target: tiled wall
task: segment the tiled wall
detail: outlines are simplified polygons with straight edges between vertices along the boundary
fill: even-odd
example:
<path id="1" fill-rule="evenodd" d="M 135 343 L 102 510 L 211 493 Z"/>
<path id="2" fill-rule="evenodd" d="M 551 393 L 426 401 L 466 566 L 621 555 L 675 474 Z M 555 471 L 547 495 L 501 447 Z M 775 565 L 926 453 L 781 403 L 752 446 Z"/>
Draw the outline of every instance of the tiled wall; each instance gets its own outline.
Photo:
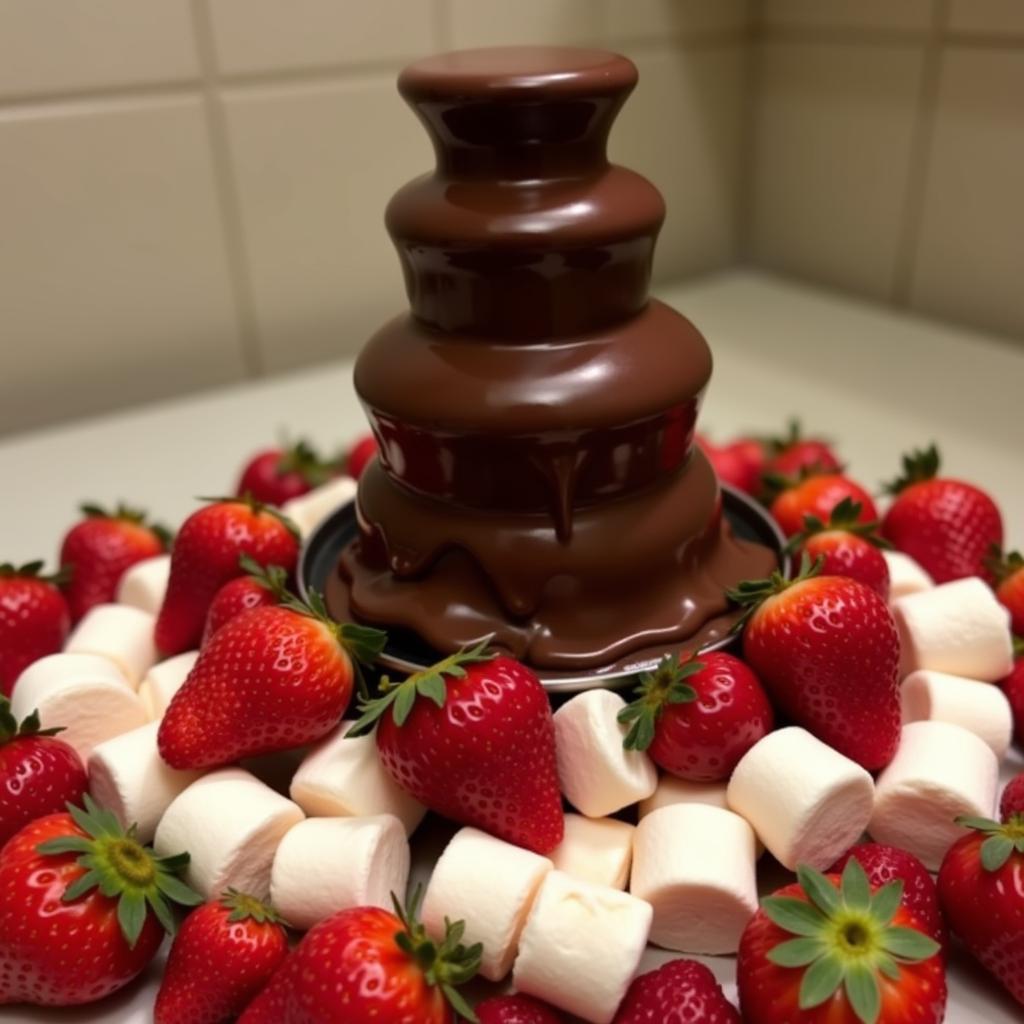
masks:
<path id="1" fill-rule="evenodd" d="M 979 326 L 1024 342 L 1024 0 L 762 0 L 756 10 L 750 85 L 752 98 L 751 149 L 752 171 L 746 180 L 744 256 L 751 262 L 929 315 Z"/>
<path id="2" fill-rule="evenodd" d="M 496 43 L 551 41 L 594 43 L 626 51 L 641 65 L 642 81 L 613 138 L 614 155 L 650 176 L 665 191 L 671 211 L 656 269 L 662 279 L 711 270 L 736 261 L 747 55 L 747 4 L 742 0 L 141 0 L 0 0 L 0 433 L 252 377 L 353 352 L 380 321 L 404 305 L 397 262 L 382 227 L 383 206 L 397 186 L 432 163 L 424 132 L 397 96 L 393 79 L 404 62 L 434 50 Z"/>

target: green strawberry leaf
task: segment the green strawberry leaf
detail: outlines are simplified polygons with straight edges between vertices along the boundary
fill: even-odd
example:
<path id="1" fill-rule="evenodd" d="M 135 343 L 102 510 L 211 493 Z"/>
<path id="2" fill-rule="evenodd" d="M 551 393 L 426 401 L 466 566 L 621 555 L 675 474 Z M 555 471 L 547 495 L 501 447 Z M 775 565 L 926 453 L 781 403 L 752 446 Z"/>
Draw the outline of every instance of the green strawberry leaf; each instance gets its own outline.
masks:
<path id="1" fill-rule="evenodd" d="M 876 1024 L 881 1011 L 881 992 L 876 973 L 865 966 L 851 965 L 846 970 L 844 980 L 844 989 L 850 1005 L 861 1024 Z"/>
<path id="2" fill-rule="evenodd" d="M 805 901 L 790 897 L 779 897 L 771 896 L 761 901 L 761 907 L 770 920 L 784 930 L 801 936 L 817 936 L 826 924 L 827 918 L 817 907 Z"/>
<path id="3" fill-rule="evenodd" d="M 146 918 L 147 910 L 146 896 L 138 890 L 131 889 L 123 892 L 118 902 L 118 921 L 122 932 L 130 948 L 134 947 L 140 935 Z"/>
<path id="4" fill-rule="evenodd" d="M 991 872 L 997 871 L 1004 866 L 1014 851 L 1015 847 L 1015 841 L 1004 835 L 993 835 L 986 839 L 981 845 L 981 863 L 985 870 Z"/>
<path id="5" fill-rule="evenodd" d="M 826 955 L 815 961 L 805 973 L 800 986 L 798 1001 L 799 1007 L 804 1010 L 811 1009 L 825 1002 L 835 993 L 843 979 L 844 971 L 842 963 L 834 955 Z"/>
<path id="6" fill-rule="evenodd" d="M 801 937 L 782 942 L 767 953 L 767 958 L 772 962 L 783 967 L 792 968 L 805 966 L 815 961 L 826 952 L 826 947 L 819 937 Z"/>
<path id="7" fill-rule="evenodd" d="M 936 954 L 942 948 L 936 941 L 916 929 L 899 926 L 890 926 L 883 931 L 881 938 L 882 947 L 889 953 L 903 961 L 910 962 L 915 962 L 927 959 Z"/>
<path id="8" fill-rule="evenodd" d="M 871 893 L 870 884 L 863 867 L 855 857 L 851 857 L 847 862 L 842 873 L 841 890 L 844 903 L 850 908 L 867 910 L 871 903 Z"/>
<path id="9" fill-rule="evenodd" d="M 811 902 L 823 913 L 827 915 L 837 910 L 841 902 L 839 892 L 833 883 L 822 874 L 814 869 L 806 865 L 797 865 L 797 876 L 801 885 Z"/>
<path id="10" fill-rule="evenodd" d="M 901 904 L 904 891 L 904 884 L 902 880 L 894 880 L 876 891 L 872 897 L 870 907 L 872 915 L 883 925 L 889 925 L 896 915 Z"/>

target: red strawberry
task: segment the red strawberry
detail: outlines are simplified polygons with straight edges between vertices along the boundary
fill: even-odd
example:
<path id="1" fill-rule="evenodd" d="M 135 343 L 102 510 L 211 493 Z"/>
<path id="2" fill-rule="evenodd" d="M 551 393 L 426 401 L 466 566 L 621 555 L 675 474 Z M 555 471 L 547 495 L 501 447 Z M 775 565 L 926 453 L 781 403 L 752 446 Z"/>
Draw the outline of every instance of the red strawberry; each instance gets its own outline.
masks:
<path id="1" fill-rule="evenodd" d="M 1014 666 L 1010 673 L 1000 684 L 1010 704 L 1012 712 L 1014 725 L 1014 737 L 1017 744 L 1024 747 L 1024 639 L 1014 638 L 1014 645 L 1015 657 Z"/>
<path id="2" fill-rule="evenodd" d="M 145 512 L 122 505 L 111 513 L 94 504 L 83 504 L 80 509 L 86 518 L 71 528 L 64 538 L 60 554 L 61 564 L 70 570 L 70 578 L 62 587 L 67 599 L 73 622 L 78 622 L 94 605 L 115 602 L 118 583 L 127 569 L 138 562 L 161 554 L 167 550 L 172 538 L 164 527 L 148 523 Z"/>
<path id="3" fill-rule="evenodd" d="M 945 946 L 948 940 L 947 930 L 941 913 L 937 888 L 931 875 L 920 860 L 903 849 L 876 843 L 862 843 L 851 848 L 828 870 L 832 873 L 841 873 L 850 859 L 855 858 L 865 871 L 872 886 L 877 887 L 899 880 L 904 884 L 902 904 L 915 917 L 921 928 L 941 945 Z"/>
<path id="4" fill-rule="evenodd" d="M 798 866 L 798 883 L 786 886 L 764 900 L 742 935 L 737 962 L 737 980 L 744 1024 L 928 1024 L 938 1024 L 943 1020 L 947 994 L 945 970 L 938 943 L 928 937 L 903 901 L 901 880 L 873 889 L 856 859 L 849 859 L 841 878 Z"/>
<path id="5" fill-rule="evenodd" d="M 726 998 L 714 975 L 709 968 L 694 960 L 676 959 L 657 969 L 639 976 L 633 980 L 614 1018 L 613 1024 L 690 1024 L 740 1024 L 740 1014 Z"/>
<path id="6" fill-rule="evenodd" d="M 475 1009 L 478 1024 L 565 1024 L 565 1018 L 553 1009 L 527 996 L 517 994 L 490 998 L 478 1004 Z"/>
<path id="7" fill-rule="evenodd" d="M 190 516 L 183 525 L 173 547 L 169 583 L 155 628 L 156 645 L 167 656 L 199 646 L 209 608 L 217 592 L 226 582 L 243 574 L 239 559 L 244 553 L 261 565 L 277 564 L 290 574 L 294 571 L 298 556 L 297 532 L 287 521 L 257 502 L 225 498 L 206 505 Z"/>
<path id="8" fill-rule="evenodd" d="M 771 502 L 770 512 L 786 536 L 793 536 L 803 529 L 805 516 L 810 515 L 827 522 L 835 508 L 846 498 L 861 505 L 859 522 L 872 522 L 878 520 L 878 513 L 871 497 L 860 485 L 840 474 L 809 476 L 787 487 Z"/>
<path id="9" fill-rule="evenodd" d="M 638 699 L 620 711 L 619 721 L 630 727 L 622 744 L 628 750 L 646 750 L 655 762 L 667 772 L 689 781 L 706 782 L 727 779 L 742 756 L 775 726 L 772 708 L 756 675 L 739 659 L 724 653 L 714 652 L 681 662 L 674 655 L 666 656 L 655 672 L 642 675 L 637 691 Z"/>
<path id="10" fill-rule="evenodd" d="M 253 456 L 243 469 L 236 491 L 238 497 L 250 496 L 255 500 L 265 504 L 279 506 L 292 499 L 307 493 L 312 489 L 325 483 L 332 475 L 335 465 L 322 459 L 308 442 L 301 440 L 287 448 L 273 448 L 262 451 Z"/>
<path id="11" fill-rule="evenodd" d="M 1001 547 L 1003 539 L 1003 523 L 998 507 L 986 493 L 969 483 L 937 476 L 940 465 L 939 453 L 934 445 L 903 458 L 903 476 L 887 486 L 888 492 L 896 495 L 882 522 L 882 534 L 899 550 L 911 556 L 939 583 L 975 575 L 992 578 L 984 563 L 993 546 Z"/>
<path id="12" fill-rule="evenodd" d="M 219 629 L 202 650 L 194 667 L 167 707 L 158 732 L 158 748 L 165 762 L 177 769 L 213 768 L 243 758 L 293 748 L 314 742 L 336 727 L 350 701 L 355 669 L 352 660 L 371 662 L 381 653 L 386 637 L 378 630 L 350 624 L 339 625 L 329 618 L 319 595 L 313 594 L 309 606 L 292 599 L 282 606 L 260 607 L 244 611 Z"/>
<path id="13" fill-rule="evenodd" d="M 764 465 L 763 472 L 772 475 L 795 478 L 816 474 L 842 473 L 842 464 L 828 443 L 820 439 L 803 438 L 798 420 L 791 420 L 787 435 L 769 440 L 768 445 L 770 456 Z"/>
<path id="14" fill-rule="evenodd" d="M 759 676 L 777 708 L 832 747 L 872 771 L 885 766 L 895 754 L 902 726 L 898 675 L 899 640 L 892 614 L 877 593 L 858 581 L 838 576 L 819 576 L 813 568 L 791 581 L 776 573 L 768 580 L 743 583 L 729 597 L 748 608 L 743 639 L 744 658 Z"/>
<path id="15" fill-rule="evenodd" d="M 1024 820 L 1024 772 L 1016 775 L 1005 787 L 1000 800 L 999 813 L 1001 821 L 1007 823 L 1015 814 Z"/>
<path id="16" fill-rule="evenodd" d="M 846 498 L 834 508 L 827 522 L 814 515 L 805 515 L 803 529 L 790 539 L 787 550 L 794 558 L 799 558 L 805 553 L 812 564 L 821 558 L 821 574 L 843 576 L 858 580 L 877 592 L 883 600 L 889 600 L 890 576 L 888 566 L 879 549 L 892 546 L 877 535 L 877 522 L 862 522 L 860 504 Z"/>
<path id="17" fill-rule="evenodd" d="M 999 547 L 991 550 L 986 563 L 996 582 L 996 597 L 1011 612 L 1011 628 L 1014 633 L 1024 635 L 1024 556 L 1015 551 L 1004 556 Z"/>
<path id="18" fill-rule="evenodd" d="M 764 445 L 758 440 L 751 438 L 741 438 L 722 446 L 715 446 L 705 438 L 697 437 L 697 442 L 706 454 L 720 480 L 752 495 L 758 492 L 765 459 Z"/>
<path id="19" fill-rule="evenodd" d="M 510 658 L 486 653 L 486 639 L 473 648 L 459 652 L 395 685 L 382 679 L 383 696 L 362 706 L 364 713 L 347 735 L 357 735 L 377 721 L 376 743 L 385 767 L 396 783 L 433 811 L 462 824 L 472 825 L 505 840 L 542 854 L 553 850 L 564 838 L 564 820 L 558 783 L 552 711 L 543 687 L 532 670 Z"/>
<path id="20" fill-rule="evenodd" d="M 154 1014 L 155 1024 L 216 1024 L 236 1018 L 267 982 L 288 953 L 287 933 L 274 911 L 254 898 L 229 889 L 223 896 L 206 903 L 188 915 L 172 945 L 157 997 Z"/>
<path id="21" fill-rule="evenodd" d="M 974 956 L 1005 986 L 1018 1002 L 1024 1003 L 1024 818 L 1014 817 L 1004 825 L 986 819 L 958 818 L 957 823 L 973 830 L 956 842 L 945 855 L 938 876 L 938 888 L 943 911 L 952 932 L 960 938 Z"/>
<path id="22" fill-rule="evenodd" d="M 377 453 L 378 445 L 375 437 L 371 434 L 367 434 L 358 439 L 348 452 L 344 460 L 344 465 L 346 474 L 358 480 L 366 466 Z"/>
<path id="23" fill-rule="evenodd" d="M 379 908 L 362 907 L 341 911 L 315 925 L 280 966 L 269 983 L 238 1019 L 241 1024 L 455 1024 L 457 1013 L 471 1021 L 476 1018 L 456 988 L 476 974 L 482 948 L 478 945 L 467 948 L 460 943 L 464 928 L 462 922 L 450 924 L 443 943 L 433 944 L 416 918 L 420 898 L 418 892 L 406 914 L 396 905 L 396 915 Z"/>
<path id="24" fill-rule="evenodd" d="M 63 810 L 69 801 L 77 803 L 88 789 L 88 778 L 79 754 L 68 744 L 55 737 L 60 728 L 41 730 L 38 713 L 34 712 L 19 725 L 12 714 L 8 700 L 0 696 L 0 846 L 30 821 Z"/>
<path id="25" fill-rule="evenodd" d="M 85 811 L 69 806 L 70 813 L 48 815 L 26 825 L 0 851 L 0 1004 L 20 1002 L 59 1006 L 93 1002 L 123 987 L 145 968 L 174 924 L 167 900 L 193 906 L 202 900 L 177 877 L 188 863 L 188 854 L 159 858 L 122 830 L 113 814 L 99 808 L 85 795 Z"/>
<path id="26" fill-rule="evenodd" d="M 287 595 L 287 574 L 279 565 L 261 566 L 246 555 L 240 557 L 240 564 L 247 574 L 230 580 L 217 591 L 207 614 L 202 643 L 204 647 L 213 634 L 229 621 L 242 612 L 252 608 L 279 605 Z"/>
<path id="27" fill-rule="evenodd" d="M 40 575 L 43 562 L 36 561 L 17 568 L 10 564 L 0 564 L 0 694 L 10 696 L 17 679 L 25 668 L 37 659 L 61 651 L 70 629 L 70 616 L 66 601 L 56 585 L 62 579 L 61 574 L 49 577 Z"/>

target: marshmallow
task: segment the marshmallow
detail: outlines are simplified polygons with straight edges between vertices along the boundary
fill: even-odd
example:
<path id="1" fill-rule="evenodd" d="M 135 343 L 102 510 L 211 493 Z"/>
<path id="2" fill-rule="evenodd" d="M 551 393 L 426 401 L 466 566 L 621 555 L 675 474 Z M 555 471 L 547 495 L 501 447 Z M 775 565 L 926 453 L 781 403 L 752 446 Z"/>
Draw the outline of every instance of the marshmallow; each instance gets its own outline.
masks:
<path id="1" fill-rule="evenodd" d="M 156 739 L 159 722 L 150 723 L 105 741 L 93 749 L 88 761 L 89 788 L 92 795 L 100 805 L 112 811 L 123 826 L 137 825 L 137 839 L 148 844 L 152 839 L 159 821 L 166 809 L 181 792 L 203 774 L 197 771 L 180 771 L 170 768 L 159 755 Z"/>
<path id="2" fill-rule="evenodd" d="M 588 817 L 603 817 L 650 796 L 657 787 L 657 772 L 651 759 L 644 752 L 624 750 L 623 742 L 626 729 L 617 722 L 617 715 L 626 705 L 622 697 L 606 689 L 591 689 L 578 694 L 562 706 L 554 715 L 559 782 L 563 793 L 576 809 Z"/>
<path id="3" fill-rule="evenodd" d="M 876 841 L 906 849 L 920 859 L 930 871 L 937 871 L 948 848 L 966 832 L 953 821 L 959 814 L 992 819 L 995 809 L 998 769 L 997 758 L 986 742 L 961 726 L 939 721 L 920 721 L 904 725 L 900 744 L 894 759 L 878 776 L 874 808 L 867 830 Z"/>
<path id="4" fill-rule="evenodd" d="M 289 924 L 304 931 L 338 911 L 360 906 L 392 907 L 391 893 L 404 902 L 410 867 L 410 851 L 404 828 L 391 814 L 360 818 L 312 818 L 299 822 L 285 834 L 274 856 L 270 885 L 271 903 Z"/>
<path id="5" fill-rule="evenodd" d="M 91 654 L 105 657 L 115 663 L 133 687 L 137 689 L 142 678 L 157 661 L 158 656 L 154 639 L 155 615 L 127 605 L 101 604 L 91 608 L 70 634 L 64 650 L 68 653 Z"/>
<path id="6" fill-rule="evenodd" d="M 918 669 L 932 670 L 994 683 L 1009 674 L 1013 664 L 1012 640 L 1010 630 L 1010 613 L 996 598 L 990 587 L 977 576 L 943 584 L 930 590 L 904 596 L 894 603 L 893 610 L 901 641 L 901 671 L 904 676 Z"/>
<path id="7" fill-rule="evenodd" d="M 558 871 L 548 873 L 523 931 L 512 974 L 515 990 L 541 999 L 592 1024 L 610 1024 L 637 969 L 647 943 L 653 912 L 649 903 L 617 890 L 584 882 Z"/>
<path id="8" fill-rule="evenodd" d="M 354 499 L 357 489 L 356 480 L 347 476 L 335 478 L 299 497 L 290 500 L 281 507 L 281 512 L 296 525 L 302 538 L 307 539 L 323 521 L 348 502 Z"/>
<path id="9" fill-rule="evenodd" d="M 174 695 L 183 684 L 194 666 L 199 656 L 199 650 L 185 652 L 158 663 L 150 668 L 139 685 L 138 694 L 152 720 L 161 718 Z"/>
<path id="10" fill-rule="evenodd" d="M 137 562 L 126 570 L 121 577 L 116 592 L 116 603 L 131 606 L 155 615 L 159 613 L 166 591 L 170 572 L 171 554 L 163 554 Z"/>
<path id="11" fill-rule="evenodd" d="M 225 768 L 207 774 L 188 787 L 171 803 L 157 827 L 153 848 L 162 856 L 186 850 L 192 855 L 184 880 L 209 900 L 231 887 L 262 899 L 269 895 L 272 864 L 277 847 L 288 830 L 304 819 L 300 808 L 265 785 L 248 772 L 238 768 Z"/>
<path id="12" fill-rule="evenodd" d="M 390 814 L 402 821 L 407 833 L 411 834 L 423 819 L 427 809 L 398 786 L 383 767 L 373 734 L 347 739 L 345 735 L 354 721 L 343 721 L 337 730 L 326 737 L 310 750 L 293 777 L 290 789 L 290 797 L 310 816 L 360 816 Z"/>
<path id="13" fill-rule="evenodd" d="M 861 836 L 872 814 L 873 784 L 871 776 L 863 768 L 799 727 L 789 727 L 770 733 L 755 744 L 738 763 L 729 782 L 727 796 L 730 809 L 744 817 L 770 852 L 790 871 L 802 863 L 822 871 Z"/>
<path id="14" fill-rule="evenodd" d="M 75 748 L 83 760 L 87 760 L 93 748 L 106 740 L 144 725 L 148 720 L 144 706 L 120 670 L 108 659 L 97 655 L 59 653 L 42 658 L 26 668 L 15 683 L 11 700 L 11 712 L 19 721 L 37 708 L 42 728 L 63 727 L 60 738 Z"/>
<path id="15" fill-rule="evenodd" d="M 1012 711 L 1008 700 L 1000 688 L 993 685 L 938 672 L 920 670 L 912 673 L 904 680 L 901 690 L 903 723 L 925 720 L 937 720 L 959 725 L 974 733 L 986 742 L 1000 760 L 1004 758 L 1009 747 L 1013 726 Z"/>
<path id="16" fill-rule="evenodd" d="M 728 809 L 726 794 L 727 790 L 727 782 L 715 782 L 701 783 L 684 780 L 665 773 L 660 778 L 655 792 L 639 804 L 638 815 L 641 820 L 649 814 L 665 806 L 686 803 L 695 803 Z"/>
<path id="17" fill-rule="evenodd" d="M 617 889 L 625 889 L 631 865 L 634 826 L 611 818 L 596 819 L 568 813 L 565 817 L 565 838 L 548 856 L 556 869 L 584 881 Z"/>
<path id="18" fill-rule="evenodd" d="M 463 942 L 468 945 L 480 942 L 483 946 L 480 974 L 489 980 L 499 981 L 507 975 L 515 959 L 522 930 L 541 884 L 553 867 L 550 860 L 467 826 L 456 833 L 437 862 L 423 901 L 422 920 L 430 936 L 439 942 L 444 937 L 447 921 L 464 921 L 466 928 Z"/>
<path id="19" fill-rule="evenodd" d="M 634 860 L 630 891 L 654 907 L 650 941 L 669 950 L 698 954 L 729 954 L 737 952 L 741 934 L 757 908 L 755 833 L 744 819 L 729 810 L 698 804 L 678 804 L 661 808 L 644 818 L 638 826 L 634 844 Z"/>
<path id="20" fill-rule="evenodd" d="M 913 558 L 899 551 L 880 550 L 888 568 L 890 580 L 889 599 L 890 605 L 899 598 L 909 594 L 931 589 L 935 586 L 933 579 Z"/>

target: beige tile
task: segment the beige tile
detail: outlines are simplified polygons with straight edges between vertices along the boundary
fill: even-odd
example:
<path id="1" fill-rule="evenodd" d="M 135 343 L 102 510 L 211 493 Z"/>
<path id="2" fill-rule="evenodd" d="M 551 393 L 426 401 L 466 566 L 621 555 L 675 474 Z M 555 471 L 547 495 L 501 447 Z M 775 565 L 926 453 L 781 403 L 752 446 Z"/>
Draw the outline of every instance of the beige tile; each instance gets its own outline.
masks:
<path id="1" fill-rule="evenodd" d="M 178 0 L 31 0 L 0 0 L 0 95 L 12 96 L 52 93 L 146 83 L 180 81 L 197 77 L 198 67 L 188 3 Z"/>
<path id="2" fill-rule="evenodd" d="M 412 58 L 440 48 L 435 33 L 437 0 L 258 0 L 208 0 L 219 69 L 226 73 L 241 73 Z"/>
<path id="3" fill-rule="evenodd" d="M 951 0 L 949 12 L 949 28 L 956 30 L 986 32 L 1015 35 L 1024 35 L 1024 2 L 1020 0 Z"/>
<path id="4" fill-rule="evenodd" d="M 398 261 L 383 226 L 386 201 L 402 183 L 433 165 L 433 155 L 423 129 L 398 96 L 391 75 L 327 85 L 239 91 L 228 95 L 226 106 L 260 334 L 268 368 L 277 369 L 355 352 L 381 321 L 407 306 Z"/>
<path id="5" fill-rule="evenodd" d="M 0 247 L 0 307 L 3 311 L 3 338 L 0 344 L 0 432 L 112 408 L 228 381 L 242 375 L 242 361 L 232 307 L 203 117 L 198 101 L 187 100 L 75 105 L 40 112 L 0 114 L 0 192 L 4 197 L 4 233 L 7 243 Z"/>
<path id="6" fill-rule="evenodd" d="M 611 41 L 688 34 L 711 33 L 738 30 L 747 25 L 750 5 L 746 0 L 608 0 L 608 34 Z"/>
<path id="7" fill-rule="evenodd" d="M 1020 198 L 1024 176 L 1024 52 L 951 48 L 944 52 L 936 117 L 927 167 L 924 211 L 912 281 L 911 304 L 920 310 L 1024 338 L 1024 209 Z"/>
<path id="8" fill-rule="evenodd" d="M 852 28 L 911 30 L 922 30 L 930 28 L 934 5 L 933 0 L 761 0 L 760 16 L 763 23 L 773 26 Z"/>
<path id="9" fill-rule="evenodd" d="M 657 246 L 655 276 L 662 281 L 730 264 L 736 252 L 738 183 L 740 171 L 743 93 L 743 55 L 738 44 L 695 50 L 672 49 L 632 52 L 640 72 L 639 86 L 621 113 L 611 139 L 612 158 L 646 175 L 660 188 L 667 202 L 668 215 Z"/>
<path id="10" fill-rule="evenodd" d="M 891 293 L 907 195 L 912 137 L 923 68 L 923 51 L 917 46 L 767 42 L 759 48 L 753 158 L 756 173 L 753 184 L 749 247 L 755 262 L 770 268 L 885 300 Z"/>
<path id="11" fill-rule="evenodd" d="M 582 44 L 598 42 L 604 37 L 605 0 L 447 0 L 453 48 L 522 44 Z"/>

